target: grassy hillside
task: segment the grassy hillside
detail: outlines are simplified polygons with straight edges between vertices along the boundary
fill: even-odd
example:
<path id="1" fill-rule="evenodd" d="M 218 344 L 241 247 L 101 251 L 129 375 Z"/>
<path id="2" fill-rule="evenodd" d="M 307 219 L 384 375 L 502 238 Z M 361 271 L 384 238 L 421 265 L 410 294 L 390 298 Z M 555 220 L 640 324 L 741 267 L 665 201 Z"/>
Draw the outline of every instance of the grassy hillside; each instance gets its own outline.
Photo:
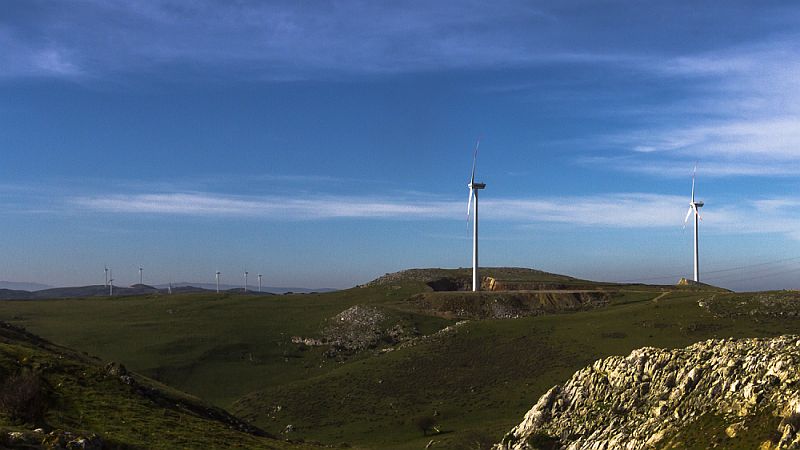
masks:
<path id="1" fill-rule="evenodd" d="M 279 441 L 242 422 L 218 408 L 207 405 L 197 399 L 125 370 L 118 365 L 106 365 L 101 361 L 50 343 L 19 329 L 0 322 L 0 447 L 37 448 L 45 441 L 84 439 L 107 448 L 135 449 L 184 448 L 226 448 L 283 449 L 308 447 Z"/>
<path id="2" fill-rule="evenodd" d="M 301 434 L 323 441 L 339 441 L 353 439 L 375 444 L 382 448 L 418 448 L 432 438 L 421 434 L 415 425 L 415 417 L 438 414 L 434 417 L 445 433 L 434 437 L 442 448 L 469 448 L 471 441 L 497 442 L 548 388 L 566 379 L 577 369 L 605 356 L 626 354 L 636 348 L 647 346 L 677 348 L 711 337 L 769 336 L 800 331 L 800 321 L 780 319 L 754 320 L 750 317 L 718 318 L 698 306 L 698 299 L 710 294 L 678 292 L 664 294 L 639 294 L 621 298 L 605 309 L 516 319 L 471 322 L 460 326 L 454 331 L 416 345 L 340 367 L 322 375 L 250 394 L 238 402 L 232 410 L 269 430 L 278 430 L 283 423 L 294 423 Z M 321 413 L 333 410 L 336 414 Z"/>
<path id="3" fill-rule="evenodd" d="M 250 296 L 203 294 L 97 299 L 0 302 L 0 318 L 20 324 L 48 338 L 104 358 L 124 362 L 128 367 L 232 410 L 269 432 L 278 433 L 293 424 L 292 436 L 332 444 L 344 443 L 370 448 L 422 448 L 433 438 L 435 448 L 475 448 L 476 443 L 496 442 L 547 388 L 568 378 L 573 371 L 603 356 L 627 353 L 640 346 L 682 347 L 707 337 L 766 336 L 787 332 L 797 333 L 800 321 L 780 316 L 723 315 L 697 305 L 699 300 L 737 295 L 702 286 L 669 287 L 594 283 L 527 269 L 494 269 L 497 279 L 589 284 L 604 292 L 605 306 L 583 311 L 540 315 L 508 320 L 476 320 L 454 326 L 459 317 L 433 313 L 409 300 L 417 296 L 460 298 L 475 307 L 471 294 L 434 293 L 429 283 L 445 278 L 458 280 L 469 276 L 469 270 L 426 269 L 388 275 L 366 286 L 332 293 L 276 296 Z M 336 357 L 325 356 L 327 348 L 292 343 L 292 336 L 318 338 L 336 315 L 354 305 L 370 305 L 382 311 L 386 325 L 401 322 L 417 329 L 419 337 L 394 347 L 382 342 L 373 350 Z M 418 419 L 430 416 L 442 433 L 424 436 Z"/>
<path id="4" fill-rule="evenodd" d="M 327 319 L 355 304 L 378 304 L 403 298 L 419 290 L 419 285 L 400 289 L 360 288 L 335 293 L 282 296 L 260 296 L 228 294 L 191 294 L 125 297 L 0 302 L 0 317 L 60 343 L 103 358 L 119 361 L 144 374 L 223 406 L 228 406 L 240 396 L 271 383 L 282 383 L 323 373 L 334 363 L 322 358 L 320 348 L 301 353 L 291 342 L 291 336 L 309 336 L 317 334 Z M 430 332 L 447 325 L 449 320 L 398 312 L 417 325 L 422 332 Z"/>

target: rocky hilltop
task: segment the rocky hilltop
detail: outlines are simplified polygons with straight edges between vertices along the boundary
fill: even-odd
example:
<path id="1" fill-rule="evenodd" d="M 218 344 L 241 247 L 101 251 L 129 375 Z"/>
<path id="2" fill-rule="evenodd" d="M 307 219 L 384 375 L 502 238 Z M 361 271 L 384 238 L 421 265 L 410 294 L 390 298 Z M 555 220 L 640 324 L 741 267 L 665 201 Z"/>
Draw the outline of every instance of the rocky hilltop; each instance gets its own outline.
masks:
<path id="1" fill-rule="evenodd" d="M 431 287 L 435 290 L 469 290 L 471 285 L 472 268 L 447 269 L 437 268 L 404 269 L 398 272 L 388 273 L 364 285 L 365 286 L 379 286 L 411 281 L 429 283 L 435 283 Z M 584 281 L 568 276 L 550 273 L 534 269 L 510 267 L 481 267 L 481 274 L 482 278 L 490 277 L 498 280 L 509 281 L 526 281 L 565 282 Z M 449 282 L 440 287 L 443 282 Z"/>
<path id="2" fill-rule="evenodd" d="M 720 448 L 799 449 L 800 442 L 800 336 L 788 335 L 769 339 L 729 339 L 704 341 L 682 349 L 670 350 L 647 347 L 635 350 L 629 355 L 606 358 L 576 372 L 566 384 L 552 388 L 542 396 L 517 427 L 513 428 L 494 449 L 499 450 L 538 449 L 583 449 Z"/>

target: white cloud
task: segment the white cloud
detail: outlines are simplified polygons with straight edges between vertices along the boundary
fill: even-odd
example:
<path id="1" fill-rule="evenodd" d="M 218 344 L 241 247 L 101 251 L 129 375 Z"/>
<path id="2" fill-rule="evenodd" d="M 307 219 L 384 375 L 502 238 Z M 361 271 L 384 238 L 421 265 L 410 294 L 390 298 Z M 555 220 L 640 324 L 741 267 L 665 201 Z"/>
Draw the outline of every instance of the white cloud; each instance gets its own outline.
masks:
<path id="1" fill-rule="evenodd" d="M 378 3 L 362 1 L 300 3 L 296 2 L 243 2 L 231 3 L 211 1 L 175 2 L 168 0 L 136 2 L 110 0 L 77 2 L 66 7 L 56 4 L 19 14 L 21 20 L 7 19 L 6 27 L 0 17 L 0 43 L 4 43 L 6 58 L 0 57 L 0 75 L 25 76 L 37 69 L 46 74 L 72 75 L 82 65 L 92 75 L 147 70 L 165 64 L 228 70 L 233 66 L 251 75 L 274 78 L 301 78 L 324 71 L 367 74 L 520 64 L 538 60 L 543 53 L 538 47 L 518 38 L 520 33 L 531 29 L 520 25 L 552 24 L 556 18 L 519 0 L 503 0 L 500 4 L 488 5 L 481 2 L 439 3 Z M 56 51 L 46 46 L 54 41 L 63 47 Z M 77 58 L 65 58 L 70 48 Z"/>
<path id="2" fill-rule="evenodd" d="M 251 217 L 284 220 L 310 220 L 340 218 L 444 218 L 456 215 L 455 203 L 427 201 L 421 202 L 353 197 L 326 197 L 304 198 L 278 197 L 242 197 L 200 193 L 169 193 L 165 194 L 144 194 L 80 197 L 73 200 L 74 203 L 85 208 L 102 211 L 124 213 L 235 217 Z"/>
<path id="3" fill-rule="evenodd" d="M 664 176 L 685 175 L 685 168 L 698 160 L 706 176 L 767 176 L 800 174 L 800 62 L 800 47 L 795 39 L 780 38 L 713 52 L 652 61 L 638 69 L 656 74 L 667 84 L 679 79 L 689 89 L 680 99 L 672 98 L 641 113 L 650 115 L 647 125 L 612 134 L 584 139 L 577 144 L 614 149 L 619 155 L 627 156 L 629 164 L 614 164 L 618 158 L 580 157 L 579 162 L 609 163 L 608 168 Z"/>
<path id="4" fill-rule="evenodd" d="M 431 196 L 416 198 L 333 196 L 299 197 L 279 197 L 229 196 L 207 193 L 173 193 L 87 196 L 70 199 L 72 204 L 82 209 L 112 213 L 233 218 L 300 221 L 344 218 L 406 220 L 465 220 L 465 206 L 462 201 L 442 200 L 431 200 Z M 481 219 L 522 224 L 555 223 L 581 227 L 600 227 L 626 229 L 643 228 L 681 228 L 689 199 L 683 196 L 636 193 L 618 193 L 601 195 L 538 198 L 488 199 L 481 201 Z M 800 199 L 786 198 L 772 198 L 730 207 L 710 207 L 703 210 L 704 228 L 730 233 L 757 233 L 762 232 L 792 234 L 800 228 L 800 216 L 789 207 L 800 203 Z M 753 208 L 761 213 L 758 225 L 750 219 Z"/>

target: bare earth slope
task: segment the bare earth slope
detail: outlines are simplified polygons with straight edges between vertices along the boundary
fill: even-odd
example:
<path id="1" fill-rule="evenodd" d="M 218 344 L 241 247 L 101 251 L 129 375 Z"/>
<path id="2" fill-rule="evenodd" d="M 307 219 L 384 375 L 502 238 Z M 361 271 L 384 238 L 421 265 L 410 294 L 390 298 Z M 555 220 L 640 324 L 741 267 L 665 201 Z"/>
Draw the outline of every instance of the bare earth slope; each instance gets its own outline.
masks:
<path id="1" fill-rule="evenodd" d="M 647 347 L 635 350 L 626 357 L 616 356 L 602 359 L 575 373 L 566 384 L 552 388 L 542 396 L 520 424 L 509 432 L 495 449 L 569 448 L 580 449 L 709 448 L 714 447 L 727 448 L 800 449 L 800 336 L 787 335 L 768 339 L 763 338 L 707 340 L 682 349 L 668 350 Z"/>

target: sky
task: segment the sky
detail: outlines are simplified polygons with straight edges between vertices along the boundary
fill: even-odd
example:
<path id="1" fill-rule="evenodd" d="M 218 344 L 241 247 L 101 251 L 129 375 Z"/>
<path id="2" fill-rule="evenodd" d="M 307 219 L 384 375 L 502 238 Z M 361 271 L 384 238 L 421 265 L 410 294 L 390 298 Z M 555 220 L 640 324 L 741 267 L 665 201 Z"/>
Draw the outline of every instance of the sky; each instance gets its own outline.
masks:
<path id="1" fill-rule="evenodd" d="M 736 290 L 800 288 L 800 31 L 800 5 L 782 1 L 397 1 L 238 1 L 8 0 L 0 10 L 0 280 L 37 282 L 57 286 L 103 283 L 103 266 L 112 268 L 118 285 L 136 283 L 141 265 L 146 283 L 213 282 L 216 270 L 229 285 L 242 281 L 244 271 L 264 274 L 264 285 L 345 288 L 387 273 L 411 267 L 470 267 L 471 237 L 465 216 L 474 144 L 480 137 L 476 180 L 488 184 L 480 197 L 481 266 L 523 266 L 597 280 L 671 284 L 692 274 L 692 229 L 682 225 L 689 204 L 693 167 L 697 165 L 697 198 L 705 202 L 700 226 L 701 280 Z"/>

